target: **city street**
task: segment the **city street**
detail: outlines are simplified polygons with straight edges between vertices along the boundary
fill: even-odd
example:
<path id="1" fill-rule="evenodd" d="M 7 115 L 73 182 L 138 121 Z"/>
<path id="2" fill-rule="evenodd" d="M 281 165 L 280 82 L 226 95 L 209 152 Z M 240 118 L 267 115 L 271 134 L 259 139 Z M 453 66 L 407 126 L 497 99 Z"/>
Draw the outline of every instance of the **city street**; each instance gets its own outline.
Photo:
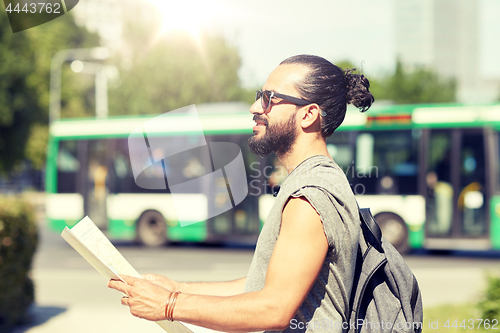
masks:
<path id="1" fill-rule="evenodd" d="M 40 221 L 41 243 L 34 262 L 33 275 L 36 287 L 36 304 L 32 309 L 33 323 L 28 326 L 20 327 L 13 332 L 45 333 L 114 332 L 126 333 L 139 332 L 162 332 L 161 328 L 152 323 L 135 318 L 129 314 L 128 309 L 120 304 L 121 294 L 106 287 L 106 280 L 95 270 L 57 234 L 46 229 Z M 230 280 L 245 276 L 253 254 L 253 248 L 243 247 L 213 247 L 194 245 L 177 245 L 156 249 L 144 248 L 124 243 L 118 243 L 118 249 L 140 273 L 153 273 L 162 274 L 181 281 L 212 280 Z M 489 253 L 479 256 L 470 254 L 452 255 L 431 255 L 424 253 L 406 256 L 407 262 L 414 272 L 422 290 L 425 307 L 449 303 L 456 304 L 474 300 L 484 284 L 484 271 L 500 268 L 500 255 Z"/>
<path id="2" fill-rule="evenodd" d="M 377 331 L 400 330 L 440 333 L 445 329 L 495 330 L 500 273 L 500 0 L 424 1 L 390 0 L 329 1 L 137 0 L 61 0 L 23 1 L 3 0 L 0 19 L 0 333 L 163 333 L 168 326 L 169 333 L 221 333 L 199 326 L 174 322 L 174 318 L 229 331 L 287 327 L 286 332 L 339 331 Z M 150 272 L 179 282 L 159 288 L 139 278 L 125 282 L 124 275 L 144 276 Z M 370 250 L 383 247 L 378 253 L 358 250 L 366 246 L 355 241 L 359 232 Z M 234 280 L 244 281 L 248 274 L 246 293 L 239 294 Z M 132 316 L 130 305 L 137 316 L 164 319 L 159 324 Z M 390 257 L 385 244 L 394 245 L 398 266 Z M 75 225 L 73 232 L 53 231 Z M 255 244 L 264 225 L 256 257 Z M 233 295 L 206 297 L 194 294 L 225 294 Z"/>

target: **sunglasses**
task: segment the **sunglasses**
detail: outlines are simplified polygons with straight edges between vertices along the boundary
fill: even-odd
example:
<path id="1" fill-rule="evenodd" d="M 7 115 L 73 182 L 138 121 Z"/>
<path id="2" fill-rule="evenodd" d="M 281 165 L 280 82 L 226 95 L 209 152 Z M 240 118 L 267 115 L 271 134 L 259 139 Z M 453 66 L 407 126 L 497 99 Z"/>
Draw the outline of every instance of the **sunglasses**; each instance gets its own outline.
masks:
<path id="1" fill-rule="evenodd" d="M 282 99 L 290 102 L 296 105 L 300 106 L 304 106 L 314 103 L 309 101 L 295 97 L 287 95 L 276 93 L 274 91 L 270 91 L 266 90 L 262 91 L 258 90 L 256 93 L 255 101 L 261 99 L 261 105 L 264 111 L 269 109 L 271 105 L 271 101 L 273 97 L 281 98 Z"/>

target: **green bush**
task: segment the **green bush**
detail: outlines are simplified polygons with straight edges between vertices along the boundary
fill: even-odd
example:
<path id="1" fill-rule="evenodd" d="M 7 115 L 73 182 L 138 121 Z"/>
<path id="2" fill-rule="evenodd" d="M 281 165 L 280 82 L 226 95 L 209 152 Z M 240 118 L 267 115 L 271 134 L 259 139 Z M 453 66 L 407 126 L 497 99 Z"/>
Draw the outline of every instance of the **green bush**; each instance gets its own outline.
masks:
<path id="1" fill-rule="evenodd" d="M 482 317 L 479 310 L 474 303 L 450 304 L 445 304 L 426 308 L 424 300 L 424 314 L 423 333 L 452 333 L 456 332 L 465 333 L 491 333 L 498 332 L 498 324 L 495 325 L 496 322 L 489 321 L 485 321 L 486 318 Z"/>
<path id="2" fill-rule="evenodd" d="M 32 281 L 29 276 L 33 256 L 37 247 L 38 237 L 33 207 L 24 200 L 17 197 L 10 196 L 6 197 L 0 196 L 0 332 L 7 332 L 14 326 L 21 323 L 26 319 L 27 309 L 34 300 L 34 287 Z"/>
<path id="3" fill-rule="evenodd" d="M 487 274 L 487 283 L 486 290 L 482 293 L 481 299 L 478 303 L 478 307 L 482 314 L 482 318 L 487 319 L 500 319 L 500 276 L 496 276 L 492 274 Z"/>

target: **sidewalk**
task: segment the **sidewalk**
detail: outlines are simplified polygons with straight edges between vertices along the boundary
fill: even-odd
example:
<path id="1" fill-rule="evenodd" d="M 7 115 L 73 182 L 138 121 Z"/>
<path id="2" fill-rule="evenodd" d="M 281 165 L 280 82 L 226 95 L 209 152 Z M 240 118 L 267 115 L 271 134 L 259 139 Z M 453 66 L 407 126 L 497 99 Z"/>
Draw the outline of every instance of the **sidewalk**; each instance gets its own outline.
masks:
<path id="1" fill-rule="evenodd" d="M 31 313 L 35 320 L 32 324 L 16 328 L 13 333 L 27 332 L 32 333 L 108 333 L 165 332 L 154 323 L 134 317 L 129 312 L 128 308 L 120 304 L 121 294 L 106 287 L 107 281 L 95 271 L 77 271 L 52 270 L 34 272 L 34 279 L 37 285 L 36 300 L 36 305 L 32 307 Z M 202 276 L 203 272 L 192 272 L 183 276 Z M 179 278 L 184 274 L 176 274 Z M 158 272 L 164 274 L 168 272 Z"/>

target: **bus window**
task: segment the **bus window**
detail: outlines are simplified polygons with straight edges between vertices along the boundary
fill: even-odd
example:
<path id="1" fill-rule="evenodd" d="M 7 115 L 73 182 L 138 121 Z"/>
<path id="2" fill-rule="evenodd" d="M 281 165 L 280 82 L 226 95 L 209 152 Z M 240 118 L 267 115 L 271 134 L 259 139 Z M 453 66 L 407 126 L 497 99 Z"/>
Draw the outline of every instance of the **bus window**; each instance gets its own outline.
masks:
<path id="1" fill-rule="evenodd" d="M 123 153 L 118 151 L 114 151 L 116 152 L 113 155 L 113 164 L 116 175 L 119 179 L 124 179 L 129 173 L 129 168 L 128 166 L 129 162 L 125 157 Z"/>
<path id="2" fill-rule="evenodd" d="M 187 150 L 169 157 L 163 160 L 168 186 L 181 185 L 176 187 L 176 193 L 198 193 L 203 191 L 201 182 L 189 182 L 190 180 L 209 174 L 212 170 L 211 160 L 207 146 L 199 147 Z M 183 144 L 179 137 L 176 137 L 178 144 Z"/>
<path id="3" fill-rule="evenodd" d="M 498 150 L 497 161 L 495 164 L 496 164 L 497 174 L 497 182 L 498 182 L 496 191 L 497 193 L 500 192 L 500 160 L 499 162 L 500 156 L 500 133 L 497 132 L 496 135 L 498 139 L 497 146 Z"/>
<path id="4" fill-rule="evenodd" d="M 210 146 L 212 156 L 216 155 L 217 159 L 214 163 L 215 170 L 230 163 L 235 156 L 235 151 L 221 151 L 214 143 L 223 142 L 230 142 L 239 146 L 244 162 L 247 176 L 246 179 L 232 178 L 231 185 L 241 187 L 246 185 L 240 182 L 246 182 L 249 191 L 247 196 L 238 204 L 224 213 L 215 216 L 207 220 L 207 228 L 210 235 L 215 238 L 233 235 L 245 236 L 257 234 L 260 228 L 258 205 L 258 199 L 265 189 L 263 183 L 263 172 L 269 171 L 268 169 L 262 170 L 263 166 L 260 159 L 254 154 L 249 151 L 247 143 L 249 135 L 240 135 L 236 134 L 220 136 L 216 135 L 205 137 Z M 220 182 L 221 189 L 221 193 L 226 193 L 226 183 Z M 213 200 L 209 198 L 209 205 L 212 204 L 218 205 L 216 195 Z M 226 178 L 231 180 L 231 174 L 225 173 Z"/>
<path id="5" fill-rule="evenodd" d="M 428 152 L 427 155 L 428 164 L 426 177 L 426 181 L 428 192 L 426 202 L 426 218 L 427 234 L 434 236 L 445 236 L 450 234 L 452 224 L 453 212 L 453 204 L 454 190 L 451 183 L 451 162 L 452 136 L 450 130 L 437 130 L 431 132 Z"/>
<path id="6" fill-rule="evenodd" d="M 351 136 L 355 133 L 349 132 L 335 132 L 332 136 L 327 139 L 327 148 L 329 153 L 337 164 L 342 168 L 349 180 L 354 167 L 353 151 L 351 141 Z"/>
<path id="7" fill-rule="evenodd" d="M 359 175 L 364 176 L 368 174 L 373 167 L 374 143 L 374 138 L 373 134 L 369 133 L 363 133 L 358 136 L 357 141 L 356 164 L 356 170 Z"/>
<path id="8" fill-rule="evenodd" d="M 353 185 L 356 190 L 356 194 L 398 194 L 402 195 L 417 194 L 418 156 L 418 143 L 419 137 L 418 133 L 407 130 L 405 131 L 378 131 L 361 133 L 357 138 L 356 143 L 356 177 Z M 362 187 L 363 193 L 358 193 Z"/>
<path id="9" fill-rule="evenodd" d="M 108 140 L 90 140 L 87 142 L 88 153 L 86 159 L 86 166 L 87 172 L 84 193 L 84 200 L 85 214 L 91 216 L 95 224 L 101 228 L 103 228 L 107 225 L 106 204 L 106 198 L 109 192 L 108 183 L 108 166 L 109 151 Z"/>
<path id="10" fill-rule="evenodd" d="M 135 181 L 130 160 L 128 142 L 126 138 L 103 140 L 109 142 L 107 146 L 109 156 L 111 156 L 108 167 L 108 177 L 105 179 L 110 193 L 118 194 L 119 193 L 168 193 L 169 190 L 161 189 L 151 189 L 138 186 Z M 142 177 L 154 179 L 159 179 L 163 182 L 165 177 L 163 173 L 159 175 L 153 172 L 157 170 L 147 170 L 143 173 Z M 146 165 L 145 160 L 143 165 Z"/>
<path id="11" fill-rule="evenodd" d="M 142 192 L 135 182 L 132 171 L 128 149 L 127 139 L 113 139 L 114 142 L 111 144 L 109 153 L 111 156 L 111 163 L 109 170 L 110 175 L 107 179 L 108 185 L 110 189 L 110 193 L 131 193 Z"/>
<path id="12" fill-rule="evenodd" d="M 259 158 L 249 150 L 247 143 L 250 135 L 233 135 L 230 140 L 236 143 L 240 146 L 243 156 L 247 173 L 247 181 L 249 193 L 245 199 L 233 209 L 234 215 L 234 231 L 238 234 L 248 234 L 253 235 L 258 234 L 260 227 L 258 203 L 259 196 L 251 195 L 250 182 L 254 180 L 255 171 L 250 166 L 250 164 L 258 160 Z"/>
<path id="13" fill-rule="evenodd" d="M 80 169 L 80 163 L 77 156 L 78 149 L 78 145 L 76 141 L 60 141 L 59 145 L 59 149 L 57 159 L 57 193 L 75 193 L 77 185 L 76 184 L 77 174 Z"/>
<path id="14" fill-rule="evenodd" d="M 487 206 L 484 199 L 485 193 L 485 153 L 483 135 L 482 133 L 464 132 L 462 139 L 460 159 L 460 184 L 458 202 L 458 209 L 462 224 L 462 234 L 468 236 L 478 236 L 483 235 L 486 231 L 486 220 Z"/>

